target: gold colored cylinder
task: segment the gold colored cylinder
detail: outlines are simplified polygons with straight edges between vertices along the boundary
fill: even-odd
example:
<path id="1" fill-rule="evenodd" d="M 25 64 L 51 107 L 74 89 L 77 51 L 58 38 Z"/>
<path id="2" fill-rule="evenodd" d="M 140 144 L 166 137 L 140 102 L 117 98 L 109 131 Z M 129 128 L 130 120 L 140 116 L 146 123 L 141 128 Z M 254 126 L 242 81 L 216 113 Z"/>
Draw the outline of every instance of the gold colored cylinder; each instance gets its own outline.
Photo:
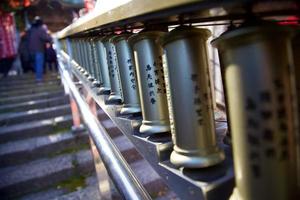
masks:
<path id="1" fill-rule="evenodd" d="M 122 35 L 115 36 L 112 40 L 115 46 L 117 55 L 119 69 L 123 95 L 123 103 L 122 107 L 120 111 L 120 114 L 127 114 L 140 113 L 141 111 L 139 100 L 138 87 L 136 79 L 136 69 L 135 62 L 133 57 L 133 53 L 132 49 L 127 40 L 128 38 L 131 34 L 120 34 Z"/>
<path id="2" fill-rule="evenodd" d="M 110 81 L 111 87 L 111 91 L 107 101 L 107 103 L 118 103 L 118 104 L 122 102 L 122 91 L 120 82 L 119 71 L 118 62 L 117 60 L 115 47 L 112 41 L 111 40 L 114 36 L 113 34 L 112 36 L 108 36 L 103 38 L 102 41 L 105 47 L 107 60 L 109 72 Z"/>
<path id="3" fill-rule="evenodd" d="M 218 147 L 216 138 L 214 116 L 213 102 L 210 79 L 207 52 L 207 47 L 206 42 L 211 33 L 208 29 L 203 29 L 181 26 L 172 31 L 164 37 L 164 46 L 166 58 L 166 66 L 165 70 L 168 70 L 170 100 L 169 109 L 172 109 L 173 126 L 172 130 L 174 149 L 171 155 L 170 160 L 173 164 L 179 167 L 194 168 L 200 168 L 212 166 L 217 164 L 224 160 L 224 152 Z"/>
<path id="4" fill-rule="evenodd" d="M 130 37 L 129 42 L 133 45 L 134 55 L 136 63 L 137 76 L 143 120 L 140 129 L 140 133 L 144 135 L 150 135 L 167 132 L 170 132 L 170 127 L 169 122 L 166 89 L 164 78 L 162 59 L 163 54 L 163 50 L 160 41 L 161 37 L 166 33 L 155 31 L 151 32 L 141 32 L 137 34 Z"/>
<path id="5" fill-rule="evenodd" d="M 296 169 L 297 177 L 297 181 L 298 195 L 300 198 L 300 130 L 299 132 L 300 126 L 300 29 L 299 27 L 296 31 L 296 34 L 292 41 L 293 59 L 295 68 L 294 69 L 295 76 L 297 104 L 297 111 L 296 113 L 298 129 L 297 133 L 295 137 L 296 145 L 296 161 L 297 165 Z"/>
<path id="6" fill-rule="evenodd" d="M 234 164 L 236 187 L 231 199 L 248 200 L 264 200 L 268 199 L 277 200 L 292 199 L 292 190 L 294 182 L 293 167 L 290 162 L 293 158 L 293 141 L 294 129 L 292 105 L 293 104 L 291 78 L 290 70 L 292 63 L 290 55 L 290 32 L 285 28 L 273 24 L 253 25 L 242 24 L 239 28 L 224 33 L 211 44 L 217 46 L 225 75 L 227 93 L 233 146 Z"/>

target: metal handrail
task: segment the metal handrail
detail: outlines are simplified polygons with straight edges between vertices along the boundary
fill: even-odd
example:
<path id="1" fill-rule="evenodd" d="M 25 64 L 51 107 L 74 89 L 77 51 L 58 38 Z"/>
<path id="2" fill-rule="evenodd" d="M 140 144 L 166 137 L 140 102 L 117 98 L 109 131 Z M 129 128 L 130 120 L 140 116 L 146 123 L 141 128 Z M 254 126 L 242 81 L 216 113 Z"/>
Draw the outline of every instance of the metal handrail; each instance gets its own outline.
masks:
<path id="1" fill-rule="evenodd" d="M 81 96 L 72 79 L 70 74 L 62 60 L 63 60 L 61 53 L 59 52 L 58 56 L 58 60 L 60 69 L 61 77 L 65 86 L 69 89 L 69 91 L 76 102 L 81 113 L 83 121 L 84 121 L 89 131 L 89 133 L 96 147 L 111 178 L 117 188 L 124 199 L 133 200 L 150 200 L 151 198 L 142 185 L 138 180 L 129 166 L 109 136 L 105 129 L 98 120 L 91 112 L 87 103 Z"/>

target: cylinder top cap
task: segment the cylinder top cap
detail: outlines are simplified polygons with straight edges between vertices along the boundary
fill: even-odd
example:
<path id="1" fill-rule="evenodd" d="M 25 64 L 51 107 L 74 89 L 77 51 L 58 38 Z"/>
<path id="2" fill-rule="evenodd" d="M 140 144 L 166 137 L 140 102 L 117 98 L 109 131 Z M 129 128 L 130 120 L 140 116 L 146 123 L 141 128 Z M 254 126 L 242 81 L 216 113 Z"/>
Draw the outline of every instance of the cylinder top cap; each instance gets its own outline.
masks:
<path id="1" fill-rule="evenodd" d="M 201 35 L 206 39 L 211 36 L 211 32 L 207 29 L 191 27 L 192 26 L 179 26 L 167 34 L 162 38 L 162 42 L 163 46 L 173 41 L 181 39 L 187 37 L 197 36 Z"/>
<path id="2" fill-rule="evenodd" d="M 116 35 L 109 40 L 110 42 L 115 43 L 119 42 L 120 41 L 125 39 L 126 40 L 133 34 L 130 33 L 123 33 L 119 35 Z"/>
<path id="3" fill-rule="evenodd" d="M 116 35 L 111 34 L 113 35 L 108 35 L 101 38 L 101 42 L 106 42 L 110 40 L 111 38 L 115 36 Z"/>
<path id="4" fill-rule="evenodd" d="M 264 22 L 266 23 L 254 24 L 246 24 L 232 30 L 227 31 L 222 34 L 218 38 L 214 39 L 211 43 L 214 47 L 221 48 L 221 49 L 226 48 L 227 45 L 231 45 L 238 46 L 247 43 L 249 43 L 255 40 L 266 38 L 276 38 L 286 36 L 291 36 L 292 31 L 288 27 L 275 24 L 276 23 Z"/>
<path id="5" fill-rule="evenodd" d="M 158 37 L 162 37 L 166 34 L 165 32 L 157 31 L 146 31 L 144 32 L 142 31 L 138 33 L 133 35 L 132 36 L 128 38 L 129 43 L 132 45 L 133 45 L 137 42 L 144 39 L 152 38 L 157 39 Z"/>

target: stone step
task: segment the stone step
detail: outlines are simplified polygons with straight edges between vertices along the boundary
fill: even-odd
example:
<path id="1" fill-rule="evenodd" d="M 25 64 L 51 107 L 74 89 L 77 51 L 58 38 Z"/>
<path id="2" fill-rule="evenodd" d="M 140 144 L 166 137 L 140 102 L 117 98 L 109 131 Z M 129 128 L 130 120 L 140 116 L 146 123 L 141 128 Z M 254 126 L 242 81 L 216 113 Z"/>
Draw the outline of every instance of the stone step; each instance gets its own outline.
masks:
<path id="1" fill-rule="evenodd" d="M 36 120 L 46 119 L 63 115 L 71 114 L 71 110 L 69 104 L 65 105 L 61 105 L 53 107 L 41 109 L 29 110 L 21 112 L 9 113 L 0 114 L 0 126 L 7 126 L 15 124 L 20 123 L 28 122 Z"/>
<path id="2" fill-rule="evenodd" d="M 11 77 L 4 79 L 1 80 L 0 83 L 1 86 L 10 86 L 15 85 L 28 84 L 32 84 L 37 83 L 35 79 L 35 77 L 25 78 L 21 78 L 22 76 L 18 77 L 20 78 L 12 79 Z M 43 77 L 43 79 L 42 83 L 44 82 L 51 81 L 59 79 L 59 76 L 55 75 L 51 76 L 47 76 Z"/>
<path id="3" fill-rule="evenodd" d="M 15 112 L 21 112 L 27 110 L 39 109 L 44 108 L 52 107 L 69 103 L 69 98 L 66 94 L 65 96 L 61 96 L 52 98 L 39 100 L 35 100 L 24 102 L 12 104 L 4 105 L 0 105 L 0 113 Z"/>
<path id="4" fill-rule="evenodd" d="M 0 101 L 0 105 L 4 105 L 16 103 L 21 103 L 27 101 L 32 101 L 37 100 L 48 99 L 56 97 L 63 96 L 65 95 L 64 91 L 61 87 L 61 89 L 54 91 L 48 92 L 44 92 L 36 94 L 27 95 L 23 95 L 12 97 L 1 98 Z"/>
<path id="5" fill-rule="evenodd" d="M 19 164 L 40 158 L 50 155 L 54 155 L 64 151 L 69 151 L 73 149 L 77 149 L 85 144 L 88 147 L 89 138 L 87 132 L 73 133 L 68 131 L 49 135 L 36 137 L 31 138 L 12 142 L 5 143 L 0 145 L 0 164 L 1 162 L 0 168 Z"/>
<path id="6" fill-rule="evenodd" d="M 63 86 L 59 83 L 55 83 L 57 84 L 47 85 L 41 86 L 37 85 L 30 87 L 23 88 L 19 89 L 15 89 L 7 88 L 6 90 L 2 90 L 0 91 L 0 95 L 1 97 L 8 96 L 13 96 L 29 94 L 33 94 L 41 92 L 43 92 L 51 90 L 57 90 L 59 88 L 63 88 Z"/>
<path id="7" fill-rule="evenodd" d="M 28 73 L 24 74 L 15 76 L 9 76 L 3 78 L 3 80 L 2 78 L 0 82 L 5 81 L 3 82 L 10 80 L 22 80 L 31 79 L 35 78 L 35 73 Z M 48 73 L 44 74 L 44 77 L 53 77 L 59 75 L 59 73 Z"/>
<path id="8" fill-rule="evenodd" d="M 63 86 L 62 86 L 58 84 L 54 85 L 50 85 L 46 87 L 32 87 L 24 88 L 20 90 L 14 90 L 8 89 L 5 91 L 0 91 L 0 98 L 10 97 L 22 95 L 27 95 L 39 93 L 47 91 L 48 92 L 49 92 L 64 88 L 63 87 Z"/>
<path id="9" fill-rule="evenodd" d="M 101 200 L 100 193 L 99 195 L 98 181 L 95 173 L 89 177 L 85 177 L 83 182 L 76 185 L 84 184 L 81 186 L 77 187 L 75 191 L 70 191 L 70 189 L 68 188 L 62 187 L 59 183 L 56 188 L 51 188 L 44 191 L 42 191 L 21 197 L 19 200 Z"/>
<path id="10" fill-rule="evenodd" d="M 64 115 L 66 116 L 61 116 L 49 119 L 24 123 L 19 124 L 5 127 L 0 127 L 0 143 L 4 143 L 15 140 L 19 140 L 48 134 L 60 132 L 60 130 L 65 129 L 71 127 L 72 123 L 72 116 L 70 115 Z"/>
<path id="11" fill-rule="evenodd" d="M 82 150 L 77 152 L 59 155 L 52 158 L 48 158 L 37 160 L 27 163 L 20 165 L 0 169 L 0 195 L 2 200 L 9 199 L 14 199 L 22 195 L 27 194 L 31 192 L 35 192 L 55 185 L 62 181 L 66 180 L 78 175 L 82 175 L 91 174 L 94 170 L 93 159 L 90 150 Z"/>
<path id="12" fill-rule="evenodd" d="M 57 80 L 42 82 L 38 84 L 34 83 L 26 84 L 16 85 L 2 86 L 0 83 L 0 93 L 3 92 L 5 92 L 9 90 L 21 90 L 31 88 L 44 88 L 54 85 L 61 85 L 61 80 L 57 79 Z"/>

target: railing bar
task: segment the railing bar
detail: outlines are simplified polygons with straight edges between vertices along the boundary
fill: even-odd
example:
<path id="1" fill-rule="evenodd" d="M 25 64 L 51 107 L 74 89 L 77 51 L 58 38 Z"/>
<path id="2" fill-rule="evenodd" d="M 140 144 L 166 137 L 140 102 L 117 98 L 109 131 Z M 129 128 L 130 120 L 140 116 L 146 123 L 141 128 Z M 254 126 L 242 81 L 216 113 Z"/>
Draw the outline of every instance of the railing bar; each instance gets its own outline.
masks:
<path id="1" fill-rule="evenodd" d="M 132 200 L 140 200 L 144 199 L 147 200 L 151 198 L 142 185 L 135 176 L 131 169 L 121 154 L 108 135 L 105 129 L 89 109 L 88 105 L 82 98 L 74 83 L 73 82 L 69 73 L 65 68 L 65 66 L 62 61 L 61 55 L 58 55 L 58 60 L 62 78 L 69 89 L 79 107 L 82 117 L 96 146 L 106 168 L 117 188 L 121 194 L 125 199 Z"/>

